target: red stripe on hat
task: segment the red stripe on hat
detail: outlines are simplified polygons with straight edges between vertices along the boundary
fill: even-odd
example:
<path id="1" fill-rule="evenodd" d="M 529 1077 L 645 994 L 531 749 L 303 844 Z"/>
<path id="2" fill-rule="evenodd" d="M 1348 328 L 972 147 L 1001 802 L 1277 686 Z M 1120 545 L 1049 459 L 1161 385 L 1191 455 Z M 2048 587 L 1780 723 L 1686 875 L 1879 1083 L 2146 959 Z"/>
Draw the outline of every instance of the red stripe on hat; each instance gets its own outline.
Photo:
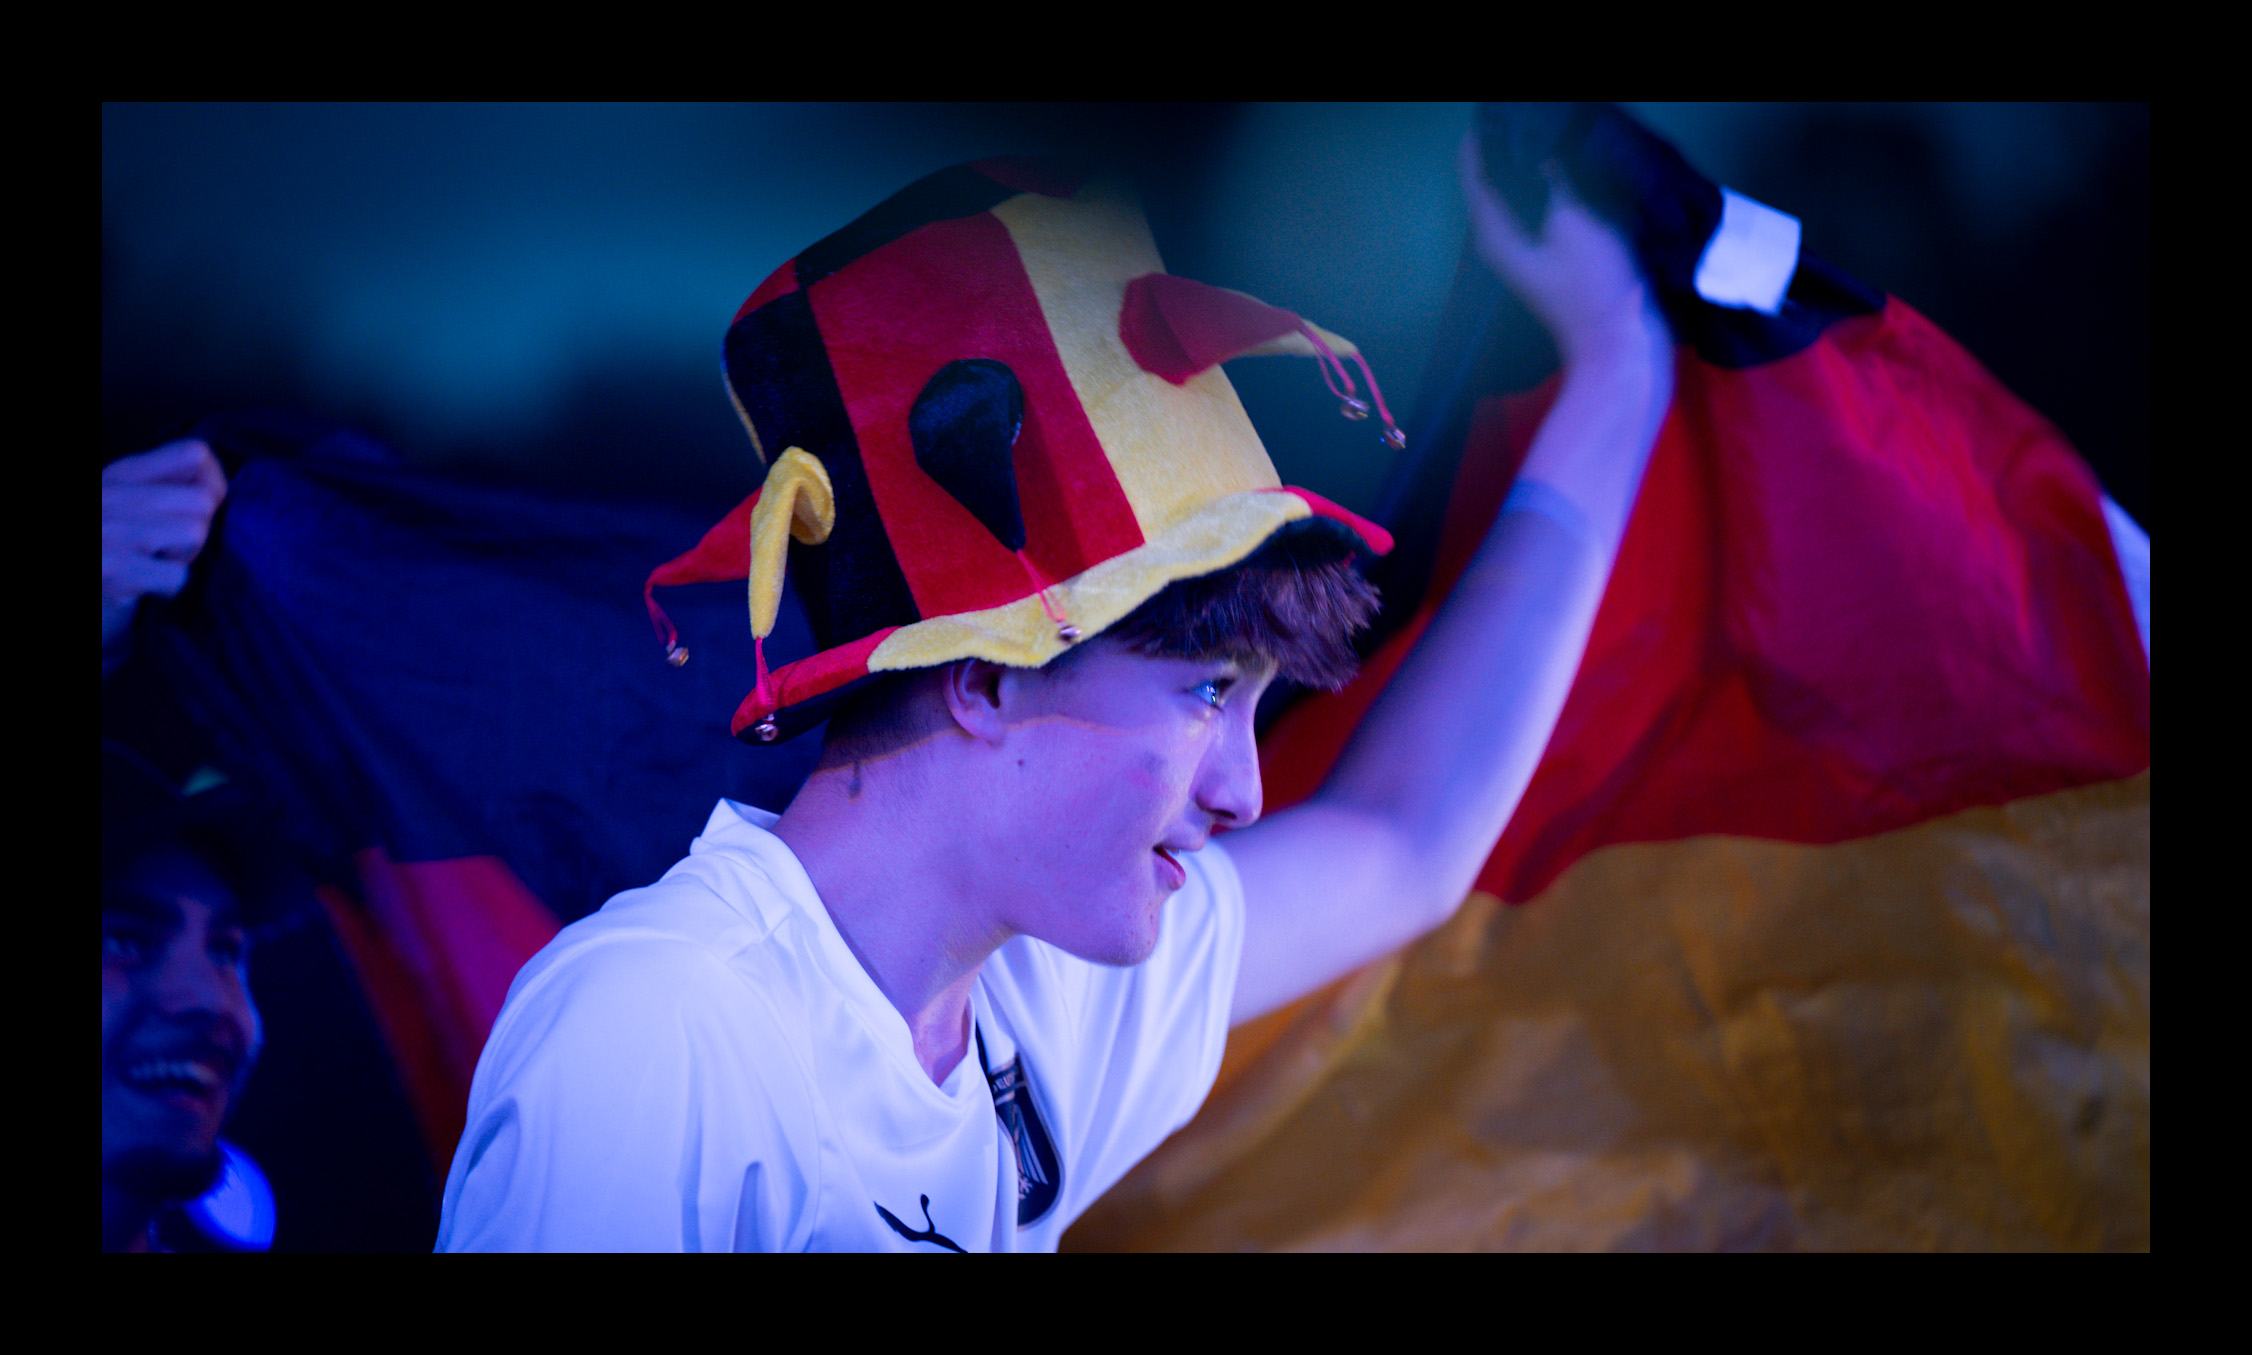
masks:
<path id="1" fill-rule="evenodd" d="M 1300 317 L 1244 294 L 1164 273 L 1152 273 L 1133 279 L 1127 287 L 1120 319 L 1120 336 L 1130 355 L 1147 371 L 1179 386 L 1208 368 L 1298 329 Z"/>
<path id="2" fill-rule="evenodd" d="M 652 570 L 645 580 L 644 602 L 659 637 L 669 647 L 677 643 L 678 636 L 671 622 L 654 598 L 653 588 L 703 582 L 721 582 L 747 579 L 749 571 L 749 530 L 753 512 L 763 490 L 763 486 L 745 498 L 705 534 L 694 548 Z"/>
<path id="3" fill-rule="evenodd" d="M 796 261 L 787 261 L 774 271 L 750 296 L 735 315 L 734 320 L 738 321 L 776 298 L 797 291 Z"/>
<path id="4" fill-rule="evenodd" d="M 747 496 L 706 533 L 694 548 L 655 568 L 647 578 L 646 587 L 747 579 L 749 570 L 749 527 L 764 486 Z"/>
<path id="5" fill-rule="evenodd" d="M 899 628 L 889 627 L 855 641 L 813 655 L 769 673 L 769 684 L 775 700 L 771 706 L 761 702 L 756 688 L 744 698 L 732 720 L 731 731 L 738 736 L 762 717 L 817 697 L 869 674 L 868 661 L 873 652 Z"/>
<path id="6" fill-rule="evenodd" d="M 1283 486 L 1265 492 L 1288 493 L 1306 502 L 1316 516 L 1341 523 L 1353 531 L 1376 555 L 1389 554 L 1395 543 L 1393 535 L 1381 526 L 1350 511 L 1308 490 L 1294 486 Z"/>
<path id="7" fill-rule="evenodd" d="M 871 490 L 919 612 L 927 618 L 1003 606 L 1035 591 L 1021 564 L 977 519 L 917 466 L 908 431 L 908 411 L 927 381 L 948 362 L 985 357 L 1008 364 L 1025 392 L 1025 418 L 1013 455 L 1030 556 L 1045 578 L 1064 579 L 1144 543 L 1134 512 L 1065 372 L 1034 290 L 1005 226 L 989 213 L 929 224 L 852 262 L 807 289 L 858 442 Z"/>

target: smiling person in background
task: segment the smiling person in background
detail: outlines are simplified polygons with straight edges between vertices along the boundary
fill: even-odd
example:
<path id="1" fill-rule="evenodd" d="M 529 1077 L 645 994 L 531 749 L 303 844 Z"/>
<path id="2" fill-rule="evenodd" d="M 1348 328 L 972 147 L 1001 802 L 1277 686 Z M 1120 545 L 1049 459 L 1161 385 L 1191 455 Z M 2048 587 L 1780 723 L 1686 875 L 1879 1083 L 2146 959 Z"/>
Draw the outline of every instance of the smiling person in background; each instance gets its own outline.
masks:
<path id="1" fill-rule="evenodd" d="M 105 747 L 103 763 L 103 1049 L 102 1054 L 103 1250 L 156 1250 L 155 1223 L 163 1209 L 200 1197 L 218 1180 L 224 1162 L 219 1133 L 258 1055 L 262 1026 L 248 985 L 248 936 L 233 879 L 241 875 L 240 847 L 221 829 L 211 795 L 182 799 L 137 758 L 116 747 Z"/>

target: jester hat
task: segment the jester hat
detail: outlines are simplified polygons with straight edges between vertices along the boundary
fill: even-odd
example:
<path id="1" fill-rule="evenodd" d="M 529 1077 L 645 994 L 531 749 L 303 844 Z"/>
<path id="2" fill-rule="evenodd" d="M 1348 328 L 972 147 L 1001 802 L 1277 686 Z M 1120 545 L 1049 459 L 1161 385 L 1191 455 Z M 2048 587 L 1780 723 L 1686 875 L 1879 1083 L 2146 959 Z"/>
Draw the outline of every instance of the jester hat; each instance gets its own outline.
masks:
<path id="1" fill-rule="evenodd" d="M 724 339 L 725 380 L 767 475 L 762 485 L 689 551 L 649 575 L 644 598 L 674 664 L 688 657 L 652 592 L 659 585 L 747 579 L 757 681 L 731 722 L 737 738 L 760 743 L 795 736 L 886 675 L 974 658 L 1036 668 L 1125 617 L 1171 582 L 1229 568 L 1285 530 L 1332 533 L 1349 547 L 1388 552 L 1387 532 L 1309 491 L 1283 485 L 1219 362 L 1258 352 L 1313 356 L 1349 418 L 1370 413 L 1343 359 L 1359 365 L 1390 446 L 1405 444 L 1357 350 L 1345 340 L 1253 297 L 1166 275 L 1139 209 L 1118 188 L 1031 161 L 961 165 L 923 178 L 782 265 L 745 301 Z M 784 577 L 795 583 L 817 645 L 812 655 L 769 672 L 762 643 L 775 627 Z"/>

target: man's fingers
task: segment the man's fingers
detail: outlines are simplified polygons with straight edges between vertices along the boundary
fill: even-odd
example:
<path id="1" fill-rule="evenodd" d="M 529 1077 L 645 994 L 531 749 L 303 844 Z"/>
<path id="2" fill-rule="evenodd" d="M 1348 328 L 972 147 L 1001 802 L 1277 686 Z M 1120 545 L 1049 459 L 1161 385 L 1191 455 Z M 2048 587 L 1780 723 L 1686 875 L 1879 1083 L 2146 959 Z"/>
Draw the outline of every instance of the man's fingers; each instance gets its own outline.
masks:
<path id="1" fill-rule="evenodd" d="M 1481 257 L 1507 281 L 1513 284 L 1531 267 L 1538 242 L 1521 225 L 1486 178 L 1476 130 L 1466 133 L 1458 149 L 1458 169 L 1468 208 L 1474 241 Z"/>
<path id="2" fill-rule="evenodd" d="M 207 519 L 215 512 L 216 504 L 203 486 L 171 482 L 129 484 L 104 484 L 102 494 L 105 521 L 118 517 L 189 517 Z"/>
<path id="3" fill-rule="evenodd" d="M 202 451 L 197 460 L 194 483 L 211 495 L 215 503 L 224 498 L 227 490 L 227 483 L 224 471 L 215 454 L 208 444 L 198 440 L 189 440 Z"/>
<path id="4" fill-rule="evenodd" d="M 104 520 L 103 549 L 105 559 L 115 554 L 142 554 L 182 560 L 194 559 L 208 539 L 208 525 L 205 520 L 169 516 L 165 517 L 141 517 L 119 521 Z"/>
<path id="5" fill-rule="evenodd" d="M 119 459 L 103 469 L 104 486 L 125 485 L 175 484 L 192 487 L 214 506 L 225 495 L 226 483 L 224 473 L 208 443 L 192 438 L 169 443 L 147 452 Z"/>
<path id="6" fill-rule="evenodd" d="M 149 451 L 120 458 L 104 467 L 103 476 L 105 483 L 144 482 L 166 480 L 191 483 L 198 474 L 204 461 L 213 457 L 209 445 L 201 439 L 187 438 L 164 444 Z"/>
<path id="7" fill-rule="evenodd" d="M 189 569 L 188 562 L 162 559 L 143 553 L 122 553 L 114 556 L 105 550 L 103 565 L 103 593 L 105 602 L 128 602 L 140 596 L 150 594 L 166 597 L 176 596 L 187 583 Z"/>
<path id="8" fill-rule="evenodd" d="M 134 550 L 191 560 L 206 543 L 217 506 L 204 488 L 171 483 L 104 485 L 102 521 L 104 557 L 117 550 Z"/>
<path id="9" fill-rule="evenodd" d="M 144 595 L 175 597 L 188 582 L 189 567 L 208 540 L 213 518 L 226 493 L 226 479 L 208 443 L 191 437 L 110 463 L 103 471 L 103 591 L 105 607 L 105 647 L 110 641 L 114 619 L 129 615 L 131 604 Z"/>
<path id="10" fill-rule="evenodd" d="M 1477 253 L 1543 323 L 1567 360 L 1639 338 L 1649 299 L 1636 259 L 1619 230 L 1592 211 L 1575 193 L 1561 167 L 1552 162 L 1543 168 L 1550 194 L 1546 220 L 1537 238 L 1522 229 L 1485 176 L 1475 132 L 1462 142 L 1459 164 Z"/>
<path id="11" fill-rule="evenodd" d="M 212 491 L 202 485 L 166 481 L 134 483 L 105 483 L 103 490 L 103 573 L 105 598 L 124 599 L 139 591 L 173 596 L 185 582 L 187 568 L 206 545 L 217 504 Z"/>

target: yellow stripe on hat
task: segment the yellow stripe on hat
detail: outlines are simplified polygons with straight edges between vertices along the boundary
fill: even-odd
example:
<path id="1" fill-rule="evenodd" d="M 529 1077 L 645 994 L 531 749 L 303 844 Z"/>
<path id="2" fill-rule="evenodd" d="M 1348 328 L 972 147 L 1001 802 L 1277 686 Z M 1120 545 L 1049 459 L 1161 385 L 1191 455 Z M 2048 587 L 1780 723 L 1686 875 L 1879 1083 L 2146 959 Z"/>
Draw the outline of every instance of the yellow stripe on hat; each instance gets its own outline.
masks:
<path id="1" fill-rule="evenodd" d="M 1178 387 L 1141 367 L 1128 352 L 1119 331 L 1125 287 L 1133 279 L 1163 267 L 1140 211 L 1115 190 L 1092 184 L 1072 201 L 1025 193 L 992 210 L 1010 232 L 1077 396 L 1147 539 L 1154 540 L 1219 498 L 1281 485 L 1270 459 L 1227 377 L 1215 366 Z"/>
<path id="2" fill-rule="evenodd" d="M 1293 493 L 1252 492 L 1205 504 L 1165 534 L 1050 588 L 1065 611 L 1090 637 L 1115 624 L 1170 583 L 1227 569 L 1253 552 L 1286 523 L 1312 516 L 1310 505 Z M 931 618 L 898 629 L 869 655 L 869 671 L 899 671 L 933 666 L 972 656 L 1015 667 L 1041 667 L 1068 648 L 1037 595 L 983 611 Z"/>

